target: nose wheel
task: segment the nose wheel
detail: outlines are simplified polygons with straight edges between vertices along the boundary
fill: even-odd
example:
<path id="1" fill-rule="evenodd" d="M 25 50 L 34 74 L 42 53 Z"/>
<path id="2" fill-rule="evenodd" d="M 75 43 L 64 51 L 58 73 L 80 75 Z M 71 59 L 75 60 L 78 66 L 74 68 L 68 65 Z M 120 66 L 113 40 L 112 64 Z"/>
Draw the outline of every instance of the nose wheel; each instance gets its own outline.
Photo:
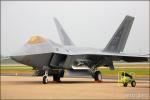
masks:
<path id="1" fill-rule="evenodd" d="M 44 75 L 43 78 L 43 84 L 47 84 L 48 82 L 48 71 L 46 70 Z"/>

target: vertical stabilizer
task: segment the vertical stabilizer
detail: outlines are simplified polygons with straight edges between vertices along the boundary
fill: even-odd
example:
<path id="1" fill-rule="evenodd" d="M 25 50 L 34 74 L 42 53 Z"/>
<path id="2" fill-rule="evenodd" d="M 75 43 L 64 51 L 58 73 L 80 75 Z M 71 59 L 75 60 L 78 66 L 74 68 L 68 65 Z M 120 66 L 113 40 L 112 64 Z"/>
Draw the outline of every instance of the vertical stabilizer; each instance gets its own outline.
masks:
<path id="1" fill-rule="evenodd" d="M 63 45 L 74 45 L 74 44 L 66 33 L 62 26 L 56 18 L 54 18 L 54 21 L 56 25 L 57 29 L 57 30 L 59 34 L 60 39 Z"/>
<path id="2" fill-rule="evenodd" d="M 133 25 L 134 17 L 128 16 L 126 16 L 121 24 L 111 39 L 107 45 L 104 49 L 104 51 L 109 52 L 122 52 L 124 49 L 128 36 L 131 29 L 132 23 Z"/>

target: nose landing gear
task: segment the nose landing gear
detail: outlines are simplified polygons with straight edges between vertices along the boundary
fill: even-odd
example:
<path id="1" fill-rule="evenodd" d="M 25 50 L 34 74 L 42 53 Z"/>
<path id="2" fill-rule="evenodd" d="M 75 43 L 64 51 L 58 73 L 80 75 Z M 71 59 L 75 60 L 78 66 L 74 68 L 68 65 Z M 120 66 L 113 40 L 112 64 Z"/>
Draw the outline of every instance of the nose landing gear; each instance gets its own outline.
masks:
<path id="1" fill-rule="evenodd" d="M 43 84 L 47 84 L 48 82 L 48 76 L 49 74 L 53 76 L 53 82 L 59 82 L 57 83 L 61 82 L 60 78 L 64 76 L 64 70 L 62 69 L 54 69 L 56 70 L 53 69 L 49 70 L 51 69 L 47 66 L 43 66 L 43 69 L 45 73 L 44 73 L 42 82 Z"/>
<path id="2" fill-rule="evenodd" d="M 43 66 L 43 69 L 45 72 L 43 76 L 43 81 L 42 82 L 43 84 L 47 84 L 48 82 L 48 77 L 49 67 L 47 66 Z"/>
<path id="3" fill-rule="evenodd" d="M 47 84 L 48 82 L 48 71 L 46 69 L 45 74 L 43 77 L 43 84 Z"/>

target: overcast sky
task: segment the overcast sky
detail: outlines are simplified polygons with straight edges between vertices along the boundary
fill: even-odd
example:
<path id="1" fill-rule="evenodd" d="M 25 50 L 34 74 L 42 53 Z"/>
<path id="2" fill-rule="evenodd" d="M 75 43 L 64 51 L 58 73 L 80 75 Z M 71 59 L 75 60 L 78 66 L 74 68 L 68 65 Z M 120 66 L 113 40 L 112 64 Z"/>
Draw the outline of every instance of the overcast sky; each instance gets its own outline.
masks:
<path id="1" fill-rule="evenodd" d="M 104 48 L 126 15 L 130 15 L 135 17 L 135 19 L 128 39 L 124 51 L 126 53 L 135 53 L 144 52 L 144 53 L 149 51 L 149 1 L 2 1 L 1 4 L 1 43 L 2 55 L 9 55 L 12 53 L 24 44 L 25 44 L 28 39 L 32 36 L 36 35 L 40 35 L 46 38 L 48 38 L 60 44 L 60 40 L 53 20 L 53 16 L 57 18 L 63 26 L 67 33 L 77 46 L 91 47 L 96 48 Z"/>

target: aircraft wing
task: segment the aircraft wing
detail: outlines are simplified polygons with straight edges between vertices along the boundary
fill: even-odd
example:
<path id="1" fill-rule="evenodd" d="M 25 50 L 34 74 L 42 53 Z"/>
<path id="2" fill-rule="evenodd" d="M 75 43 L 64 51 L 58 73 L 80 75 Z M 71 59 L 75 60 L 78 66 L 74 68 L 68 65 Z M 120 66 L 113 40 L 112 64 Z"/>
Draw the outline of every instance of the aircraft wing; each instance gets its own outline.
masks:
<path id="1" fill-rule="evenodd" d="M 149 55 L 140 54 L 136 54 L 122 53 L 106 52 L 101 50 L 95 49 L 89 48 L 91 49 L 85 48 L 72 48 L 68 49 L 64 48 L 63 50 L 57 51 L 53 53 L 61 54 L 76 56 L 95 56 L 106 57 L 111 58 L 111 59 L 116 61 L 117 60 L 123 60 L 129 62 L 134 62 L 147 61 L 149 57 Z"/>
<path id="2" fill-rule="evenodd" d="M 115 33 L 112 37 L 111 39 L 103 50 L 88 48 L 69 47 L 65 46 L 67 47 L 62 48 L 58 51 L 56 52 L 59 53 L 69 55 L 81 55 L 96 56 L 100 56 L 106 58 L 106 57 L 113 60 L 124 60 L 130 62 L 135 61 L 133 62 L 138 61 L 144 61 L 146 60 L 147 62 L 147 58 L 150 56 L 139 54 L 128 54 L 122 53 L 125 47 L 126 42 L 128 38 L 130 32 L 134 19 L 134 17 L 127 15 L 122 22 Z M 59 30 L 63 29 L 59 27 L 61 26 L 59 23 L 56 19 L 55 19 L 56 24 L 59 31 L 63 37 L 67 37 L 66 36 L 65 32 Z M 65 40 L 69 40 L 67 39 L 69 38 L 65 39 Z M 66 43 L 68 43 L 67 41 Z"/>

